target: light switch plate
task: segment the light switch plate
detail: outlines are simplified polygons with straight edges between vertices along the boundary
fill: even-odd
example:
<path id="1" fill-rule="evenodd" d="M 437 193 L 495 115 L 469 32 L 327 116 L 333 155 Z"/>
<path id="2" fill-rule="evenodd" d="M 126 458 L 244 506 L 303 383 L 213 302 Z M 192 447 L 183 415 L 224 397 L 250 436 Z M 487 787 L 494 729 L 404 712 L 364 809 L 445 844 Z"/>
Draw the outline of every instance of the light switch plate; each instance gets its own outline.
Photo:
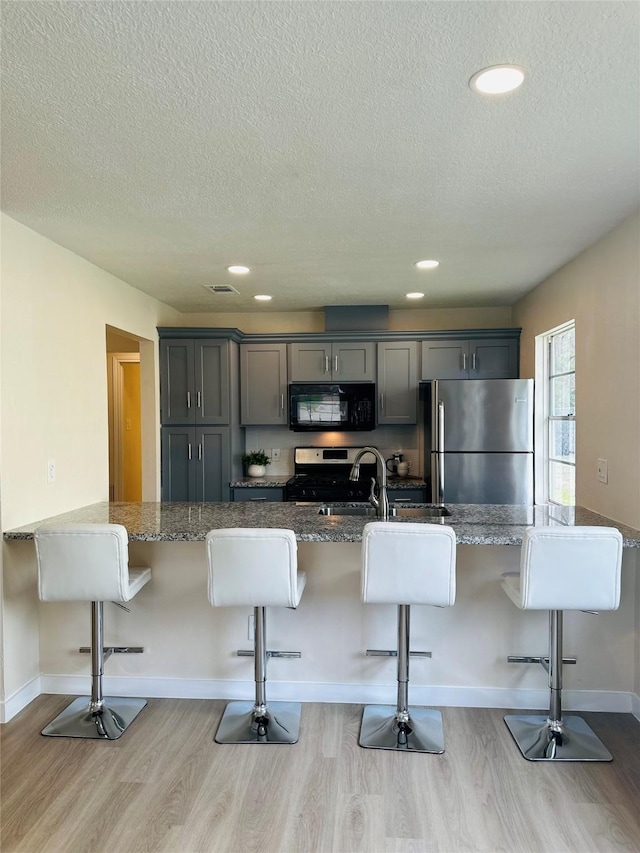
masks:
<path id="1" fill-rule="evenodd" d="M 606 484 L 608 483 L 608 465 L 607 460 L 599 458 L 597 461 L 597 477 L 599 482 Z"/>
<path id="2" fill-rule="evenodd" d="M 272 449 L 271 452 L 271 457 L 272 461 L 280 461 L 281 457 L 281 450 L 279 449 Z"/>

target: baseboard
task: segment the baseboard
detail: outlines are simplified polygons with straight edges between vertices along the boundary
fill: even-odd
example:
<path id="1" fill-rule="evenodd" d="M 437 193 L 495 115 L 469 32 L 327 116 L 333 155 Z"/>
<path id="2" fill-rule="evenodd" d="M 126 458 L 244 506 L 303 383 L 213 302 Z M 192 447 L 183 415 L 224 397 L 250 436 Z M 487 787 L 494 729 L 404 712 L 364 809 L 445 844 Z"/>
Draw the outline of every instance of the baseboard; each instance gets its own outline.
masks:
<path id="1" fill-rule="evenodd" d="M 637 694 L 630 694 L 632 706 L 631 712 L 640 722 L 640 696 Z"/>
<path id="2" fill-rule="evenodd" d="M 136 696 L 148 698 L 244 699 L 254 698 L 254 682 L 198 679 L 109 677 L 104 676 L 104 695 Z M 413 704 L 421 706 L 498 708 L 513 709 L 544 709 L 548 707 L 549 695 L 546 689 L 525 689 L 435 686 L 430 687 L 411 685 L 409 698 Z M 366 704 L 393 703 L 396 697 L 395 685 L 349 684 L 269 681 L 267 689 L 269 699 L 284 701 Z M 565 690 L 563 694 L 563 708 L 567 711 L 596 711 L 633 713 L 640 718 L 640 697 L 630 692 L 614 691 L 587 691 Z M 40 693 L 77 695 L 88 694 L 90 689 L 90 679 L 83 676 L 45 675 L 40 677 Z"/>
<path id="3" fill-rule="evenodd" d="M 36 676 L 25 685 L 14 693 L 8 698 L 0 703 L 0 723 L 6 723 L 14 717 L 43 692 L 40 676 Z"/>

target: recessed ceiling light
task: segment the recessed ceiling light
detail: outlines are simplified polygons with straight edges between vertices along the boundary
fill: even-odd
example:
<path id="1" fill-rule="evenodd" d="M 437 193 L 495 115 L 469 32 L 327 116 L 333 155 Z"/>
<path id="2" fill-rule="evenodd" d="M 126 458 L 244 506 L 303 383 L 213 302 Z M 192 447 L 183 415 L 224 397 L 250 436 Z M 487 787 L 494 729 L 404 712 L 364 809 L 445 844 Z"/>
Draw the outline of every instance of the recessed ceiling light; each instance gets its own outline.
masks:
<path id="1" fill-rule="evenodd" d="M 472 76 L 469 82 L 470 88 L 477 93 L 482 94 L 503 94 L 514 90 L 520 86 L 524 80 L 524 72 L 522 68 L 514 65 L 499 65 L 483 69 Z"/>
<path id="2" fill-rule="evenodd" d="M 230 273 L 237 274 L 246 274 L 250 272 L 250 268 L 246 266 L 242 265 L 231 265 L 226 268 Z"/>
<path id="3" fill-rule="evenodd" d="M 420 292 L 411 292 L 406 294 L 406 298 L 411 299 L 417 299 L 422 298 L 424 297 L 424 293 Z"/>
<path id="4" fill-rule="evenodd" d="M 264 294 L 259 294 L 261 295 L 256 295 L 255 294 L 254 299 L 260 301 L 270 301 L 272 298 L 272 296 Z"/>
<path id="5" fill-rule="evenodd" d="M 431 269 L 435 268 L 439 266 L 439 261 L 435 260 L 422 260 L 415 263 L 415 266 L 420 269 Z"/>

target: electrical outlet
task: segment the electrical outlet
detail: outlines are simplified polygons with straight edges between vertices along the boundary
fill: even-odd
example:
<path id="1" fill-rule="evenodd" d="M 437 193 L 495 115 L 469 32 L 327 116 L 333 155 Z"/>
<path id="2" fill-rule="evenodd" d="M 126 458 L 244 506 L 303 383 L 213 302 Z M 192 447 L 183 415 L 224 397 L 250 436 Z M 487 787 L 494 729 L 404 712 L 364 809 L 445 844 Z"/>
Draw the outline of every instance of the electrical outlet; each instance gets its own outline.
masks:
<path id="1" fill-rule="evenodd" d="M 281 450 L 279 449 L 272 449 L 271 452 L 271 457 L 272 461 L 280 461 L 281 457 Z"/>
<path id="2" fill-rule="evenodd" d="M 608 483 L 608 464 L 606 459 L 599 458 L 597 461 L 597 478 L 599 482 L 606 484 Z"/>
<path id="3" fill-rule="evenodd" d="M 47 483 L 54 483 L 56 479 L 56 468 L 54 460 L 48 460 L 47 465 Z"/>
<path id="4" fill-rule="evenodd" d="M 255 629 L 254 624 L 254 616 L 249 614 L 248 619 L 248 639 L 252 641 L 254 640 L 254 633 Z"/>

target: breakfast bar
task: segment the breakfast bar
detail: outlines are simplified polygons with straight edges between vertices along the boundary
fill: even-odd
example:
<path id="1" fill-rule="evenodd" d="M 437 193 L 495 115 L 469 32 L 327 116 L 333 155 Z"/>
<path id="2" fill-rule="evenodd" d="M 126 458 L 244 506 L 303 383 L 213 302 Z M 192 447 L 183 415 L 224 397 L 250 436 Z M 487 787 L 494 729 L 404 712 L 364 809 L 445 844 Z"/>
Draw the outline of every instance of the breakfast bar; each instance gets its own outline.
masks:
<path id="1" fill-rule="evenodd" d="M 152 697 L 251 698 L 253 668 L 235 650 L 252 648 L 249 608 L 212 608 L 207 601 L 207 573 L 204 540 L 209 529 L 229 527 L 292 528 L 298 541 L 299 567 L 307 573 L 307 586 L 298 609 L 280 611 L 269 628 L 269 648 L 301 651 L 301 659 L 272 659 L 269 668 L 270 695 L 274 699 L 328 702 L 387 702 L 394 692 L 395 660 L 365 656 L 366 648 L 395 648 L 395 628 L 391 605 L 362 605 L 360 598 L 360 544 L 364 523 L 374 519 L 361 515 L 321 514 L 318 504 L 266 503 L 104 503 L 95 504 L 6 532 L 8 558 L 20 571 L 19 595 L 35 600 L 39 613 L 39 693 L 87 693 L 87 659 L 76 651 L 89 641 L 86 608 L 76 603 L 38 603 L 33 531 L 45 522 L 124 524 L 129 536 L 130 566 L 151 566 L 152 579 L 131 604 L 132 615 L 105 604 L 106 643 L 144 645 L 144 654 L 115 656 L 108 665 L 104 686 L 112 693 Z M 547 639 L 546 612 L 517 612 L 498 585 L 503 572 L 518 571 L 522 536 L 527 527 L 544 525 L 615 526 L 622 532 L 624 545 L 621 608 L 598 616 L 568 611 L 565 623 L 565 652 L 578 658 L 577 665 L 565 669 L 565 704 L 568 709 L 640 712 L 634 705 L 640 674 L 639 578 L 640 532 L 579 507 L 449 505 L 447 517 L 425 518 L 408 515 L 406 521 L 452 525 L 457 539 L 457 595 L 453 608 L 414 607 L 411 648 L 432 653 L 432 658 L 416 658 L 411 670 L 412 704 L 443 706 L 541 708 L 547 703 L 546 677 L 539 666 L 513 666 L 506 661 L 509 654 L 545 654 Z"/>

